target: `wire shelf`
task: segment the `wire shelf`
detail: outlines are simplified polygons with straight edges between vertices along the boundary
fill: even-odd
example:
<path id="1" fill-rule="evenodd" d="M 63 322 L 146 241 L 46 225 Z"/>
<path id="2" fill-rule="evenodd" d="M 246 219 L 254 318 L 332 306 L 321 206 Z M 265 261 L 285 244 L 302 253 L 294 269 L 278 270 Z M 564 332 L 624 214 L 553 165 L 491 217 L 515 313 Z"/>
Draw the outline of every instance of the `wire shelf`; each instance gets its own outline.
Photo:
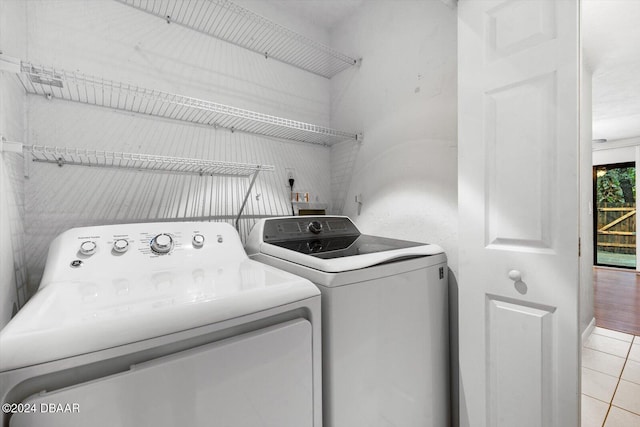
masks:
<path id="1" fill-rule="evenodd" d="M 187 2 L 180 0 L 116 0 L 120 2 L 164 19 L 168 23 L 175 23 L 263 55 L 327 78 L 328 78 L 358 63 L 356 59 L 306 37 L 261 16 L 228 0 L 204 0 Z"/>
<path id="2" fill-rule="evenodd" d="M 358 140 L 360 136 L 356 134 L 260 113 L 195 98 L 144 88 L 138 86 L 73 72 L 21 62 L 18 78 L 28 93 L 117 109 L 121 110 L 228 129 L 295 141 L 327 145 L 347 140 Z"/>
<path id="3" fill-rule="evenodd" d="M 248 177 L 260 171 L 274 171 L 276 167 L 269 165 L 250 164 L 164 156 L 74 148 L 70 148 L 49 146 L 25 145 L 23 151 L 29 153 L 33 161 L 58 164 L 59 166 L 71 165 L 128 169 L 198 175 L 222 175 Z"/>

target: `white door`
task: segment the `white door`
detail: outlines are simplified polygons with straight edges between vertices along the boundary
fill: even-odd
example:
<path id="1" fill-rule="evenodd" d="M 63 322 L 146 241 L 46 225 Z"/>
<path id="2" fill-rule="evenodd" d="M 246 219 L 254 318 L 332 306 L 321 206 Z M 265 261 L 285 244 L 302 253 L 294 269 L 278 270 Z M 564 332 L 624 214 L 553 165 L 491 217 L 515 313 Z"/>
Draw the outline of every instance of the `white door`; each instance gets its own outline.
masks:
<path id="1" fill-rule="evenodd" d="M 579 211 L 579 0 L 461 0 L 458 5 L 459 163 L 460 260 L 459 275 L 460 415 L 462 426 L 545 427 L 579 427 L 580 372 L 578 215 Z"/>

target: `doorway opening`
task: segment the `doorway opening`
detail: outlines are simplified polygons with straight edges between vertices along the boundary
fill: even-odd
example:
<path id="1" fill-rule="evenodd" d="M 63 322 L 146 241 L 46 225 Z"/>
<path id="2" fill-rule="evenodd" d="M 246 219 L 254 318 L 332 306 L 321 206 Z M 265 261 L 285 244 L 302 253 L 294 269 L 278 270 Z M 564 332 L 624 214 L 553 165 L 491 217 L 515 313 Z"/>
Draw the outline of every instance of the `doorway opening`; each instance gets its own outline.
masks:
<path id="1" fill-rule="evenodd" d="M 593 169 L 594 185 L 594 205 L 595 209 L 594 222 L 594 265 L 603 266 L 636 269 L 636 261 L 636 171 L 635 162 L 595 165 Z"/>

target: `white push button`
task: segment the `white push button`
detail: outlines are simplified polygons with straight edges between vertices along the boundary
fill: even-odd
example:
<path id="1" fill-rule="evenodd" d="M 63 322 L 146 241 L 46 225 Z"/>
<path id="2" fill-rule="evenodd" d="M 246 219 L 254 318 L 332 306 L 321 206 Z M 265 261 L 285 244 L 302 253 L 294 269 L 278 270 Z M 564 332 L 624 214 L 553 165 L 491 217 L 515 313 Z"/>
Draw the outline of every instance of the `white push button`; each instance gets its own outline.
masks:
<path id="1" fill-rule="evenodd" d="M 79 252 L 84 255 L 92 255 L 96 252 L 97 248 L 97 244 L 95 242 L 91 241 L 86 241 L 81 244 Z"/>
<path id="2" fill-rule="evenodd" d="M 192 239 L 192 243 L 194 247 L 199 248 L 201 248 L 204 244 L 205 239 L 203 235 L 201 234 L 195 234 Z"/>

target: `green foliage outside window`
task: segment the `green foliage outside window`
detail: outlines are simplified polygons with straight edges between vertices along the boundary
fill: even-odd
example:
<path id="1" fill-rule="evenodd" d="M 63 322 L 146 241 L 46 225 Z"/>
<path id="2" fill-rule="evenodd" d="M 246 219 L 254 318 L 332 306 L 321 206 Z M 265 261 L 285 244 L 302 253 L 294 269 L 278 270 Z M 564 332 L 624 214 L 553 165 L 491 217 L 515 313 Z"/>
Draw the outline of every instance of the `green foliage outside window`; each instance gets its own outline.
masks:
<path id="1" fill-rule="evenodd" d="M 635 167 L 629 167 L 625 168 L 618 168 L 606 169 L 606 173 L 602 175 L 603 169 L 597 169 L 596 196 L 598 204 L 605 203 L 609 204 L 622 203 L 635 203 L 636 192 L 635 177 Z"/>

